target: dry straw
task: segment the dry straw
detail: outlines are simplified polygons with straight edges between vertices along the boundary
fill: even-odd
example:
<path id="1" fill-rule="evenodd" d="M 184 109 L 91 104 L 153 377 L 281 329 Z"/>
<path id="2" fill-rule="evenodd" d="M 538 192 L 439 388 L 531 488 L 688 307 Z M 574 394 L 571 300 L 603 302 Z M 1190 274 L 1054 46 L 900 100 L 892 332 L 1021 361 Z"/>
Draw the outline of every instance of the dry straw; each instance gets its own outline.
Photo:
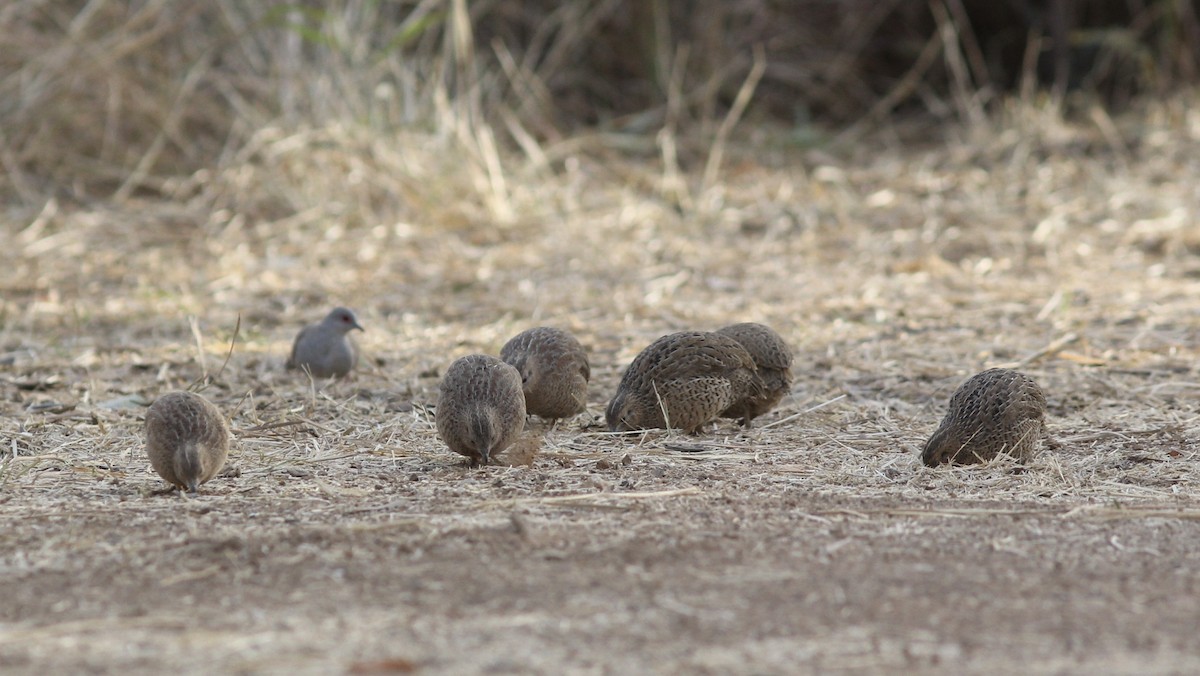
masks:
<path id="1" fill-rule="evenodd" d="M 856 129 L 851 143 L 809 148 L 793 132 L 732 108 L 699 121 L 722 135 L 698 134 L 684 121 L 665 134 L 673 106 L 682 121 L 712 101 L 682 78 L 662 111 L 606 129 L 565 136 L 542 103 L 575 53 L 544 35 L 535 60 L 500 41 L 477 42 L 471 64 L 426 26 L 439 3 L 413 3 L 398 35 L 446 71 L 425 79 L 385 51 L 327 48 L 275 14 L 277 33 L 258 34 L 244 3 L 150 3 L 117 22 L 113 3 L 86 3 L 96 14 L 71 14 L 54 2 L 46 10 L 79 41 L 5 41 L 4 54 L 41 52 L 0 79 L 5 120 L 38 125 L 0 125 L 0 159 L 14 204 L 0 219 L 0 511 L 23 548 L 10 565 L 57 570 L 73 556 L 94 556 L 96 576 L 147 552 L 129 533 L 159 533 L 169 545 L 214 547 L 224 565 L 243 566 L 241 541 L 267 549 L 283 537 L 302 539 L 288 565 L 335 575 L 324 544 L 370 539 L 387 565 L 465 533 L 501 555 L 514 545 L 496 535 L 583 532 L 617 551 L 606 560 L 632 576 L 637 544 L 708 533 L 689 517 L 754 527 L 749 516 L 776 519 L 770 527 L 896 519 L 892 524 L 1041 515 L 1070 524 L 1194 519 L 1200 509 L 1197 344 L 1200 109 L 1192 92 L 1141 102 L 1127 114 L 1065 117 L 1059 101 L 997 98 L 972 125 L 887 124 Z M 673 330 L 718 328 L 736 320 L 766 322 L 790 342 L 796 355 L 793 392 L 749 431 L 723 420 L 696 437 L 661 431 L 609 435 L 599 420 L 625 366 L 646 344 Z M 588 347 L 593 373 L 588 413 L 545 434 L 533 465 L 469 470 L 438 441 L 432 420 L 439 377 L 454 357 L 496 352 L 516 332 L 541 323 L 566 327 Z M 1058 444 L 1022 466 L 1003 458 L 976 468 L 925 468 L 917 455 L 956 386 L 975 371 L 1013 364 L 1042 384 L 1049 401 L 1048 425 Z M 206 484 L 205 499 L 186 502 L 147 495 L 160 485 L 142 453 L 143 407 L 159 393 L 205 379 L 204 394 L 230 416 L 236 440 L 229 473 Z M 360 368 L 348 382 L 310 382 L 282 370 L 291 339 L 314 309 L 350 304 L 367 325 Z M 4 642 L 51 639 L 97 627 L 89 620 L 15 629 Z M 379 15 L 325 14 L 321 35 L 347 37 Z M 197 580 L 225 580 L 207 564 L 162 575 L 172 594 Z M 773 64 L 756 80 L 752 57 L 729 80 L 733 89 L 764 95 Z M 225 35 L 219 54 L 168 38 L 187 28 Z M 104 520 L 119 526 L 74 540 L 63 525 Z M 583 8 L 615 3 L 567 3 L 554 20 L 597 19 Z M 169 631 L 191 623 L 155 614 L 154 625 Z M 100 651 L 134 644 L 109 639 L 82 644 Z M 483 51 L 503 55 L 504 67 L 480 67 Z M 141 620 L 122 615 L 105 626 L 139 629 Z M 153 58 L 135 48 L 144 43 L 172 45 Z M 376 12 L 404 3 L 350 3 Z M 965 46 L 959 76 L 976 72 Z M 925 95 L 916 76 L 898 84 Z M 844 88 L 863 89 L 850 68 Z M 243 628 L 222 608 L 223 626 Z"/>

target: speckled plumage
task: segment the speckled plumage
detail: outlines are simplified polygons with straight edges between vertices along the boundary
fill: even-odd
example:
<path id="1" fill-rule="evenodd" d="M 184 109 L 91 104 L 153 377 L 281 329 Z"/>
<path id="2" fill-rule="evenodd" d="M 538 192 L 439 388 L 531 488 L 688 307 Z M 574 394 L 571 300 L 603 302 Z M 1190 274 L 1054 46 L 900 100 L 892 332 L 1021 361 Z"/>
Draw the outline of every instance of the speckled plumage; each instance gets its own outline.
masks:
<path id="1" fill-rule="evenodd" d="M 590 376 L 590 368 L 585 350 L 576 338 L 567 331 L 550 327 L 536 327 L 519 333 L 504 345 L 500 354 L 501 359 L 515 368 L 521 376 L 527 413 L 549 419 L 568 418 L 584 411 L 587 403 L 587 389 Z"/>
<path id="2" fill-rule="evenodd" d="M 306 370 L 315 378 L 343 377 L 356 367 L 358 360 L 358 348 L 348 334 L 352 330 L 363 330 L 353 312 L 347 308 L 337 306 L 321 322 L 305 326 L 295 338 L 290 356 L 285 365 L 287 369 Z"/>
<path id="3" fill-rule="evenodd" d="M 230 432 L 225 417 L 215 406 L 200 395 L 184 391 L 174 391 L 160 396 L 148 409 L 145 419 L 146 448 L 152 467 L 168 483 L 193 493 L 222 469 L 228 456 Z"/>
<path id="4" fill-rule="evenodd" d="M 752 357 L 740 343 L 725 335 L 709 332 L 686 331 L 663 336 L 644 349 L 631 363 L 606 411 L 606 418 L 610 431 L 621 431 L 652 428 L 676 428 L 693 434 L 739 401 L 760 395 L 763 387 Z"/>
<path id="5" fill-rule="evenodd" d="M 1046 401 L 1042 389 L 1028 376 L 1009 369 L 990 369 L 973 376 L 957 389 L 950 399 L 948 412 L 938 428 L 924 446 L 922 458 L 925 465 L 934 466 L 945 463 L 972 464 L 992 459 L 1002 451 L 1021 461 L 1030 459 L 1039 440 L 1044 436 Z"/>
<path id="6" fill-rule="evenodd" d="M 792 382 L 791 368 L 793 361 L 791 349 L 778 333 L 763 324 L 746 322 L 730 325 L 717 330 L 717 333 L 733 338 L 747 350 L 753 359 L 764 385 L 760 393 L 744 398 L 722 412 L 721 417 L 738 418 L 744 426 L 749 427 L 753 419 L 768 412 L 777 405 L 790 390 Z"/>
<path id="7" fill-rule="evenodd" d="M 477 354 L 460 358 L 451 364 L 442 380 L 435 418 L 439 436 L 451 450 L 469 458 L 472 466 L 489 463 L 493 457 L 513 444 L 523 430 L 526 414 L 525 399 L 519 374 L 514 367 L 494 357 Z"/>

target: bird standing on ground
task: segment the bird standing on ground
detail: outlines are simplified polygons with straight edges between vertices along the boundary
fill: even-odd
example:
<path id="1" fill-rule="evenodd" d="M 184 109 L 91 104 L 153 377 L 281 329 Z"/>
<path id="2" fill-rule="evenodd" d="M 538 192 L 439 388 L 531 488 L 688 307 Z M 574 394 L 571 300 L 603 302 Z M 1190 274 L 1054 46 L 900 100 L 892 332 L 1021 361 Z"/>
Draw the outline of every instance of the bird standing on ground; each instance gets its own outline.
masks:
<path id="1" fill-rule="evenodd" d="M 585 410 L 590 369 L 586 353 L 579 341 L 567 331 L 550 327 L 536 327 L 522 332 L 511 339 L 501 349 L 500 356 L 502 360 L 516 368 L 521 377 L 527 413 L 555 421 L 573 416 Z"/>
<path id="2" fill-rule="evenodd" d="M 145 419 L 146 448 L 152 467 L 168 483 L 196 494 L 199 485 L 205 483 L 219 472 L 224 465 L 228 455 L 230 434 L 226 419 L 217 407 L 199 395 L 184 391 L 174 391 L 160 396 L 148 409 Z"/>
<path id="3" fill-rule="evenodd" d="M 775 407 L 790 390 L 792 382 L 791 368 L 794 356 L 787 344 L 777 332 L 764 324 L 746 322 L 735 324 L 718 329 L 717 333 L 733 338 L 747 350 L 753 359 L 764 386 L 759 394 L 746 397 L 721 413 L 721 417 L 740 419 L 741 425 L 749 427 L 753 418 L 763 415 Z"/>
<path id="4" fill-rule="evenodd" d="M 955 391 L 950 400 L 948 413 L 923 448 L 922 459 L 927 466 L 934 466 L 945 463 L 972 464 L 991 460 L 1002 451 L 1023 462 L 1032 458 L 1037 443 L 1045 434 L 1046 399 L 1043 391 L 1031 378 L 1014 370 L 997 368 L 984 371 L 970 378 Z"/>
<path id="5" fill-rule="evenodd" d="M 663 336 L 644 349 L 628 367 L 606 411 L 606 420 L 611 432 L 653 428 L 675 428 L 693 434 L 739 401 L 761 395 L 764 386 L 749 352 L 733 338 L 713 332 L 685 331 Z"/>
<path id="6" fill-rule="evenodd" d="M 523 429 L 526 415 L 525 399 L 521 384 L 521 377 L 514 367 L 494 357 L 476 354 L 460 358 L 451 364 L 442 380 L 435 416 L 438 434 L 451 450 L 469 458 L 471 466 L 485 465 L 515 442 Z"/>
<path id="7" fill-rule="evenodd" d="M 295 338 L 290 356 L 285 365 L 287 369 L 298 369 L 307 371 L 314 378 L 345 377 L 358 363 L 358 348 L 348 334 L 353 329 L 364 331 L 353 312 L 346 307 L 336 307 L 321 322 L 305 326 Z"/>

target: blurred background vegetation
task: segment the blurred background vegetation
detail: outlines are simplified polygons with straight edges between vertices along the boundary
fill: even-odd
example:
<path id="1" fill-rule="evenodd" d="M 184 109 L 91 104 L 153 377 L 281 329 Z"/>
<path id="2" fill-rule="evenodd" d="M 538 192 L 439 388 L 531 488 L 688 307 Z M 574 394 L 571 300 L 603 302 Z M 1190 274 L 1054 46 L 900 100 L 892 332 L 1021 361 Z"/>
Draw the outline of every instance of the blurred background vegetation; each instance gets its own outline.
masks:
<path id="1" fill-rule="evenodd" d="M 1142 95 L 1156 96 L 1195 82 L 1200 71 L 1200 20 L 1193 0 L 708 0 L 312 0 L 304 2 L 125 0 L 9 0 L 0 9 L 0 192 L 10 204 L 38 205 L 46 200 L 179 199 L 211 170 L 245 160 L 247 149 L 262 143 L 262 131 L 353 127 L 380 134 L 403 132 L 465 138 L 485 156 L 508 147 L 553 164 L 551 148 L 584 134 L 605 133 L 609 148 L 653 151 L 660 131 L 707 143 L 742 119 L 789 129 L 796 144 L 819 144 L 837 130 L 908 120 L 971 122 L 1010 97 L 1053 97 L 1069 115 L 1073 99 L 1118 110 Z"/>

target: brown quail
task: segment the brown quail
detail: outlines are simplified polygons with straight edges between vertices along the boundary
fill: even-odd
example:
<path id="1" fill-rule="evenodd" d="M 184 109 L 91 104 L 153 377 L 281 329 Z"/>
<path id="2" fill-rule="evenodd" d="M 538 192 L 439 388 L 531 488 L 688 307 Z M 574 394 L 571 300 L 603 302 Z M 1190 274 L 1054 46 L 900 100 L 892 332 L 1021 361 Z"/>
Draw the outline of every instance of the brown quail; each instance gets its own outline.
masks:
<path id="1" fill-rule="evenodd" d="M 559 328 L 537 327 L 521 332 L 506 343 L 500 353 L 501 359 L 516 368 L 521 376 L 527 413 L 553 420 L 570 417 L 585 411 L 590 368 L 584 348 L 572 334 Z"/>
<path id="2" fill-rule="evenodd" d="M 218 473 L 224 465 L 228 455 L 230 434 L 225 417 L 215 406 L 200 395 L 184 391 L 175 391 L 160 396 L 148 409 L 145 420 L 146 448 L 152 467 L 166 482 L 192 493 Z"/>
<path id="3" fill-rule="evenodd" d="M 738 323 L 718 329 L 717 333 L 733 338 L 749 352 L 765 385 L 759 394 L 744 398 L 722 412 L 721 417 L 740 419 L 742 425 L 749 427 L 753 418 L 763 415 L 775 407 L 790 390 L 792 382 L 791 368 L 793 361 L 792 352 L 780 335 L 769 327 L 758 323 Z"/>
<path id="4" fill-rule="evenodd" d="M 526 410 L 520 375 L 514 367 L 494 357 L 478 354 L 460 358 L 451 364 L 442 380 L 435 417 L 439 436 L 451 450 L 469 458 L 471 466 L 488 464 L 494 456 L 512 445 L 524 428 Z"/>
<path id="5" fill-rule="evenodd" d="M 1019 372 L 1007 369 L 990 369 L 973 376 L 957 389 L 950 399 L 948 412 L 938 428 L 924 446 L 922 458 L 925 465 L 934 466 L 945 463 L 972 464 L 992 460 L 999 452 L 1004 452 L 1023 462 L 1031 458 L 1037 443 L 1043 437 L 1046 402 L 1043 391 L 1031 378 Z"/>
<path id="6" fill-rule="evenodd" d="M 607 407 L 606 419 L 611 432 L 653 428 L 675 428 L 693 434 L 739 401 L 761 395 L 763 383 L 756 370 L 753 358 L 735 339 L 717 333 L 689 331 L 664 335 L 646 348 L 633 360 L 621 380 L 616 394 Z"/>
<path id="7" fill-rule="evenodd" d="M 285 365 L 287 369 L 298 369 L 306 371 L 314 378 L 343 377 L 356 367 L 358 359 L 358 349 L 348 334 L 352 330 L 363 330 L 353 312 L 346 307 L 336 307 L 321 322 L 305 326 L 295 338 L 291 354 Z"/>

